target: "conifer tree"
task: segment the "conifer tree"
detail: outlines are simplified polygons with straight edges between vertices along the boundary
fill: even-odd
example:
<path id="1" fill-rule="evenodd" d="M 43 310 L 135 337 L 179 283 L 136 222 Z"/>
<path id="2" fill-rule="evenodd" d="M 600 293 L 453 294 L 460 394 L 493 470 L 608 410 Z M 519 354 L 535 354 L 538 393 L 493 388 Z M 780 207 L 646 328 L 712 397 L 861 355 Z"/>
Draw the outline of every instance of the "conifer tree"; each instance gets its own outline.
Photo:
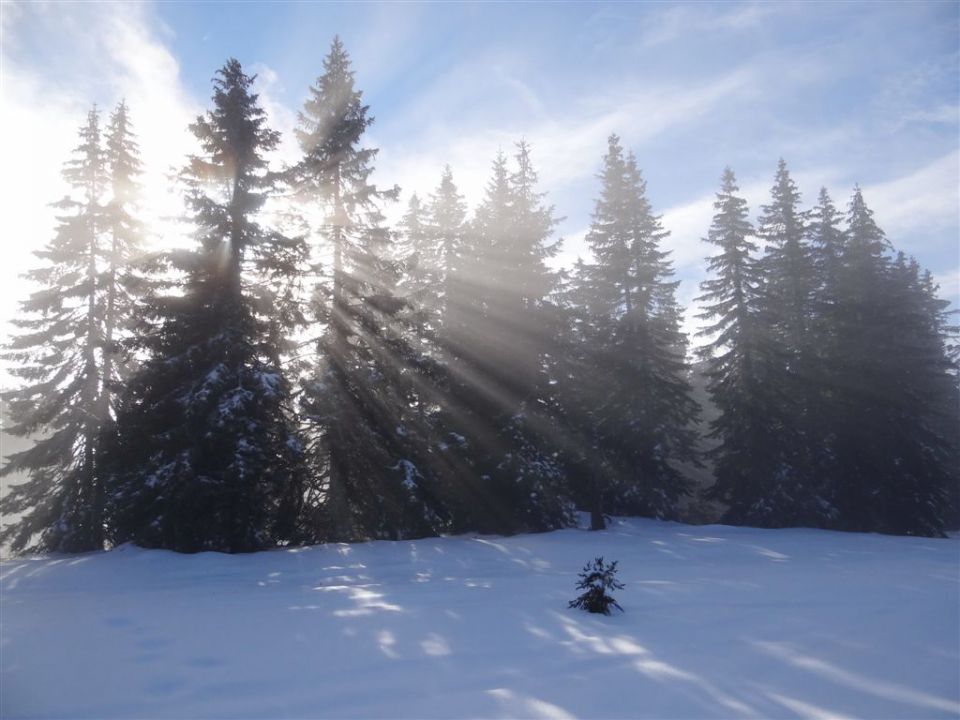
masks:
<path id="1" fill-rule="evenodd" d="M 549 369 L 559 328 L 553 296 L 558 278 L 545 263 L 559 248 L 551 236 L 557 221 L 538 190 L 528 144 L 519 143 L 512 174 L 502 153 L 496 158 L 487 191 L 468 232 L 450 298 L 452 318 L 444 327 L 454 385 L 452 392 L 454 407 L 461 409 L 462 432 L 472 448 L 480 481 L 470 491 L 476 498 L 467 525 L 482 530 L 505 532 L 548 529 L 569 523 L 569 505 L 564 486 L 562 469 L 552 446 L 552 387 Z"/>
<path id="2" fill-rule="evenodd" d="M 192 157 L 181 175 L 187 190 L 187 205 L 196 226 L 196 248 L 169 253 L 169 266 L 183 275 L 182 292 L 154 296 L 145 307 L 142 346 L 148 357 L 129 382 L 108 447 L 112 482 L 109 503 L 112 540 L 188 552 L 207 550 L 246 552 L 271 546 L 291 533 L 303 482 L 298 479 L 300 446 L 292 421 L 289 383 L 281 370 L 274 288 L 290 278 L 304 256 L 301 239 L 285 237 L 259 224 L 257 214 L 273 191 L 276 180 L 267 167 L 266 154 L 276 148 L 280 135 L 266 126 L 266 117 L 252 88 L 254 78 L 245 74 L 237 60 L 230 59 L 218 72 L 213 82 L 212 109 L 190 126 L 204 154 Z"/>
<path id="3" fill-rule="evenodd" d="M 813 276 L 813 295 L 810 310 L 810 343 L 814 353 L 822 354 L 823 350 L 831 341 L 833 316 L 838 304 L 841 261 L 844 250 L 844 233 L 841 227 L 842 215 L 835 207 L 826 188 L 821 188 L 817 205 L 810 211 L 807 233 L 809 238 Z"/>
<path id="4" fill-rule="evenodd" d="M 28 317 L 15 322 L 24 330 L 10 345 L 10 356 L 20 364 L 12 373 L 34 382 L 8 394 L 14 425 L 6 431 L 24 435 L 44 434 L 33 449 L 13 456 L 3 472 L 29 471 L 32 481 L 17 487 L 5 501 L 12 512 L 29 511 L 23 521 L 7 530 L 14 548 L 65 551 L 100 549 L 104 540 L 104 482 L 99 434 L 112 420 L 120 385 L 131 368 L 131 357 L 125 347 L 135 315 L 134 306 L 146 288 L 146 281 L 137 266 L 144 234 L 143 224 L 136 218 L 140 159 L 126 104 L 122 101 L 110 116 L 105 135 L 101 132 L 99 112 L 92 110 L 81 133 L 82 143 L 63 174 L 76 195 L 55 204 L 63 213 L 55 240 L 39 255 L 47 265 L 27 276 L 47 288 L 34 294 L 23 306 Z"/>
<path id="5" fill-rule="evenodd" d="M 416 345 L 426 344 L 428 334 L 434 334 L 438 320 L 440 274 L 436 262 L 436 255 L 426 210 L 417 195 L 413 194 L 409 201 L 407 210 L 400 222 L 400 229 L 392 251 L 401 271 L 396 291 L 404 299 L 405 305 L 402 312 L 413 331 L 408 341 Z"/>
<path id="6" fill-rule="evenodd" d="M 754 233 L 749 221 L 746 201 L 737 195 L 738 189 L 733 172 L 728 167 L 723 173 L 721 189 L 714 204 L 716 211 L 706 241 L 718 247 L 720 251 L 709 259 L 708 270 L 715 276 L 701 283 L 703 311 L 698 317 L 708 321 L 699 334 L 712 339 L 699 353 L 707 362 L 708 391 L 720 414 L 711 424 L 709 436 L 719 442 L 709 454 L 715 461 L 715 483 L 710 492 L 711 497 L 724 501 L 729 506 L 724 517 L 728 522 L 764 526 L 780 524 L 780 509 L 790 500 L 773 494 L 785 472 L 778 448 L 784 404 L 779 396 L 781 390 L 770 382 L 771 340 L 760 315 L 763 288 L 761 270 L 756 258 L 757 246 L 750 238 Z"/>
<path id="7" fill-rule="evenodd" d="M 825 449 L 814 437 L 821 429 L 814 424 L 812 412 L 818 381 L 811 326 L 815 287 L 813 253 L 808 244 L 807 215 L 799 209 L 800 195 L 783 159 L 780 159 L 769 203 L 762 207 L 756 235 L 765 241 L 765 254 L 760 264 L 764 277 L 760 311 L 765 328 L 771 335 L 771 354 L 767 383 L 777 391 L 778 415 L 782 422 L 777 448 L 781 455 L 780 471 L 770 478 L 765 492 L 769 505 L 767 523 L 784 525 L 821 524 L 830 506 L 820 492 L 818 459 Z"/>
<path id="8" fill-rule="evenodd" d="M 100 355 L 103 328 L 98 280 L 103 252 L 101 228 L 108 177 L 102 143 L 99 111 L 93 107 L 79 132 L 80 143 L 62 171 L 72 193 L 53 205 L 59 210 L 56 234 L 46 247 L 34 253 L 44 263 L 24 276 L 39 287 L 21 305 L 22 316 L 13 321 L 18 330 L 5 349 L 5 358 L 11 362 L 10 372 L 25 384 L 4 394 L 13 424 L 4 430 L 14 436 L 40 436 L 30 448 L 8 457 L 2 473 L 27 472 L 30 479 L 13 487 L 4 500 L 6 514 L 26 513 L 19 522 L 4 529 L 3 538 L 16 551 L 25 549 L 70 552 L 94 550 L 102 548 L 102 514 L 98 505 L 97 435 L 102 419 L 103 376 Z"/>
<path id="9" fill-rule="evenodd" d="M 111 115 L 106 134 L 105 159 L 108 170 L 110 198 L 104 208 L 102 223 L 108 248 L 100 282 L 103 294 L 103 365 L 104 391 L 101 396 L 102 406 L 100 417 L 107 422 L 115 415 L 117 399 L 121 393 L 123 383 L 135 366 L 126 344 L 137 319 L 137 302 L 150 291 L 152 284 L 142 260 L 147 229 L 138 217 L 140 187 L 137 179 L 142 172 L 138 146 L 133 133 L 126 103 L 122 100 Z"/>
<path id="10" fill-rule="evenodd" d="M 865 203 L 860 190 L 856 187 L 847 215 L 847 226 L 840 265 L 838 286 L 840 293 L 835 314 L 834 345 L 827 360 L 833 374 L 832 388 L 836 394 L 833 409 L 837 433 L 833 449 L 836 466 L 831 478 L 835 481 L 834 498 L 843 524 L 853 529 L 873 529 L 877 519 L 873 490 L 879 478 L 874 476 L 874 470 L 884 468 L 886 453 L 878 446 L 886 440 L 885 423 L 866 399 L 879 400 L 878 394 L 887 392 L 876 384 L 889 379 L 882 376 L 883 361 L 873 355 L 885 344 L 884 336 L 893 330 L 888 324 L 890 319 L 882 309 L 886 304 L 886 285 L 883 281 L 889 270 L 888 243 Z"/>
<path id="11" fill-rule="evenodd" d="M 588 502 L 595 525 L 601 525 L 604 512 L 631 513 L 661 517 L 675 516 L 677 500 L 688 492 L 689 482 L 676 470 L 675 462 L 694 460 L 692 424 L 699 409 L 691 399 L 685 360 L 686 340 L 679 328 L 680 316 L 668 253 L 660 249 L 667 236 L 645 195 L 646 187 L 632 154 L 625 156 L 618 136 L 610 136 L 601 176 L 602 186 L 587 239 L 594 261 L 578 265 L 572 288 L 573 303 L 579 305 L 581 362 L 573 382 L 574 403 L 584 447 L 579 474 L 589 482 Z"/>
<path id="12" fill-rule="evenodd" d="M 810 250 L 806 242 L 806 214 L 800 210 L 800 194 L 787 168 L 784 160 L 780 158 L 769 204 L 763 206 L 758 222 L 757 236 L 766 242 L 762 268 L 766 279 L 764 304 L 767 321 L 773 324 L 785 350 L 787 364 L 791 367 L 803 361 L 804 354 L 808 352 L 808 329 L 813 280 L 813 265 Z"/>
<path id="13" fill-rule="evenodd" d="M 841 528 L 906 534 L 941 535 L 943 530 L 950 483 L 956 481 L 956 421 L 951 402 L 954 392 L 945 342 L 945 302 L 938 299 L 930 276 L 921 274 L 917 265 L 900 254 L 894 261 L 888 256 L 889 244 L 865 202 L 861 190 L 856 188 L 847 214 L 848 225 L 840 263 L 835 338 L 828 361 L 833 373 L 835 432 L 832 445 L 834 492 Z"/>
<path id="14" fill-rule="evenodd" d="M 420 256 L 425 264 L 424 275 L 429 279 L 419 311 L 427 320 L 420 325 L 420 345 L 424 353 L 411 376 L 417 380 L 417 407 L 425 410 L 429 436 L 425 454 L 442 509 L 447 531 L 464 531 L 479 528 L 477 508 L 484 505 L 477 481 L 478 467 L 476 454 L 481 444 L 467 440 L 482 423 L 464 393 L 458 392 L 465 384 L 457 374 L 465 367 L 458 358 L 455 338 L 463 338 L 469 329 L 464 320 L 474 298 L 472 280 L 463 270 L 469 267 L 466 214 L 466 205 L 455 184 L 450 166 L 445 166 L 439 184 L 424 206 L 421 249 Z"/>
<path id="15" fill-rule="evenodd" d="M 597 557 L 592 563 L 588 562 L 578 576 L 577 589 L 585 592 L 567 604 L 569 608 L 580 609 L 596 614 L 611 615 L 611 607 L 615 607 L 623 612 L 622 608 L 613 596 L 609 595 L 609 590 L 622 590 L 625 586 L 616 580 L 617 566 L 618 562 L 605 563 L 602 557 Z"/>
<path id="16" fill-rule="evenodd" d="M 826 188 L 821 188 L 817 204 L 810 213 L 807 229 L 812 257 L 813 277 L 813 292 L 809 315 L 809 326 L 811 358 L 809 366 L 812 391 L 808 396 L 808 427 L 810 431 L 808 440 L 809 468 L 819 480 L 817 493 L 821 510 L 813 523 L 819 525 L 834 525 L 837 520 L 837 508 L 833 503 L 838 480 L 832 475 L 838 470 L 833 460 L 833 443 L 837 434 L 839 383 L 843 381 L 841 369 L 835 366 L 841 305 L 841 267 L 845 238 L 841 227 L 842 215 L 835 207 Z"/>
<path id="17" fill-rule="evenodd" d="M 394 538 L 429 533 L 436 523 L 429 508 L 435 504 L 429 474 L 414 451 L 422 435 L 409 427 L 406 404 L 410 394 L 409 371 L 424 359 L 420 348 L 408 343 L 411 326 L 403 318 L 406 302 L 397 286 L 402 277 L 380 207 L 383 201 L 395 199 L 399 189 L 380 190 L 370 180 L 377 149 L 362 147 L 362 135 L 373 121 L 355 85 L 350 60 L 339 38 L 335 38 L 323 65 L 324 69 L 301 113 L 298 137 L 304 157 L 294 170 L 294 187 L 301 201 L 320 207 L 327 215 L 317 234 L 332 258 L 332 276 L 314 312 L 325 326 L 310 379 L 304 385 L 302 406 L 310 431 L 310 450 L 320 482 L 307 518 L 312 537 L 329 539 Z"/>
<path id="18" fill-rule="evenodd" d="M 453 179 L 453 175 L 449 166 L 445 166 L 440 182 L 434 194 L 430 197 L 428 205 L 429 229 L 434 241 L 435 263 L 440 282 L 440 311 L 439 326 L 443 327 L 450 322 L 451 315 L 456 312 L 453 301 L 455 293 L 453 288 L 457 278 L 463 248 L 466 218 L 466 205 Z"/>

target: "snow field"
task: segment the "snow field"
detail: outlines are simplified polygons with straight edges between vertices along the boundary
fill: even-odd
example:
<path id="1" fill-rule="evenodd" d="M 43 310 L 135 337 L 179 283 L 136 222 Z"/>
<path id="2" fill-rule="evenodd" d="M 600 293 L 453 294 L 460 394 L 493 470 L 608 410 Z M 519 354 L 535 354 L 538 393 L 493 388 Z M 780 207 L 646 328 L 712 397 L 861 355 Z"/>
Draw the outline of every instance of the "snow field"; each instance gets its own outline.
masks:
<path id="1" fill-rule="evenodd" d="M 960 537 L 939 540 L 801 530 L 767 530 L 631 520 L 618 520 L 604 533 L 573 530 L 508 538 L 468 536 L 414 541 L 321 546 L 244 555 L 185 555 L 123 547 L 108 553 L 8 560 L 0 577 L 0 713 L 1 717 L 140 718 L 378 718 L 517 717 L 544 718 L 957 718 L 960 714 Z M 622 614 L 604 617 L 567 609 L 579 568 L 598 554 L 620 563 Z"/>

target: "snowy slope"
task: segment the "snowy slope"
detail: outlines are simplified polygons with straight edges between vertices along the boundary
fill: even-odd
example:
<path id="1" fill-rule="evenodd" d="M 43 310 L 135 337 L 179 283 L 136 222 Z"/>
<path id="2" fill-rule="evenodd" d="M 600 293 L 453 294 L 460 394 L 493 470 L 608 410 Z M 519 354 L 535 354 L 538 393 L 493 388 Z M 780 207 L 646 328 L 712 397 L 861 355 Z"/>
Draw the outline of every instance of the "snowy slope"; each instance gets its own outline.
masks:
<path id="1" fill-rule="evenodd" d="M 960 539 L 937 540 L 795 530 L 777 531 L 625 520 L 602 534 L 576 530 L 510 538 L 465 537 L 277 551 L 243 556 L 208 554 L 189 556 L 131 548 L 83 556 L 13 560 L 2 564 L 1 715 L 5 717 L 317 717 L 754 718 L 795 717 L 954 718 L 960 715 L 960 584 Z M 620 561 L 624 614 L 605 618 L 566 609 L 578 569 L 596 554 Z"/>

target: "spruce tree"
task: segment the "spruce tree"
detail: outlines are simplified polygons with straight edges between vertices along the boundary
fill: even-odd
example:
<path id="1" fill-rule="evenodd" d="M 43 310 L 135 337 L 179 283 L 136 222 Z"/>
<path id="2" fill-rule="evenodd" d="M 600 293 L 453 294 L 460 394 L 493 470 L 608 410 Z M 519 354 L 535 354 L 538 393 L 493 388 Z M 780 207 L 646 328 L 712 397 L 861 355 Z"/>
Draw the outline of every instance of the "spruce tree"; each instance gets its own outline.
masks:
<path id="1" fill-rule="evenodd" d="M 810 345 L 815 356 L 822 356 L 825 349 L 832 341 L 834 320 L 840 293 L 840 271 L 845 239 L 841 225 L 842 215 L 836 208 L 826 188 L 821 188 L 816 206 L 810 211 L 807 233 L 809 239 L 813 274 L 813 293 L 809 316 Z M 814 364 L 822 368 L 823 361 Z"/>
<path id="2" fill-rule="evenodd" d="M 107 239 L 108 249 L 100 281 L 104 296 L 103 329 L 103 374 L 105 386 L 101 398 L 102 404 L 101 419 L 108 421 L 115 416 L 117 399 L 121 393 L 123 384 L 135 366 L 128 348 L 131 333 L 137 321 L 137 303 L 153 286 L 143 259 L 147 229 L 138 216 L 140 188 L 138 178 L 142 171 L 138 145 L 133 133 L 126 103 L 122 100 L 111 115 L 106 134 L 105 157 L 109 175 L 110 198 L 104 208 L 102 225 Z"/>
<path id="3" fill-rule="evenodd" d="M 888 438 L 886 423 L 874 406 L 889 389 L 880 385 L 892 379 L 884 372 L 886 360 L 875 355 L 886 343 L 886 335 L 894 330 L 889 324 L 890 316 L 883 311 L 887 304 L 887 287 L 884 281 L 889 271 L 888 242 L 865 204 L 861 191 L 856 187 L 847 215 L 847 227 L 840 264 L 838 286 L 840 294 L 835 312 L 834 345 L 827 360 L 833 374 L 831 386 L 835 393 L 833 409 L 836 427 L 833 449 L 835 461 L 833 497 L 844 527 L 861 530 L 876 529 L 878 521 L 874 490 L 882 484 L 876 473 L 886 471 L 889 458 L 881 446 Z"/>
<path id="4" fill-rule="evenodd" d="M 436 269 L 440 284 L 440 294 L 439 301 L 440 309 L 439 326 L 443 327 L 451 322 L 451 317 L 456 311 L 452 304 L 455 295 L 454 286 L 457 277 L 463 249 L 466 218 L 466 204 L 454 181 L 450 166 L 445 166 L 437 189 L 430 197 L 427 208 L 429 223 L 429 232 L 433 240 L 434 257 L 432 265 Z"/>
<path id="5" fill-rule="evenodd" d="M 470 315 L 476 295 L 473 274 L 467 272 L 472 265 L 465 203 L 454 182 L 451 167 L 445 166 L 438 185 L 425 204 L 421 254 L 432 287 L 426 289 L 420 312 L 426 319 L 420 341 L 426 357 L 418 364 L 418 407 L 426 408 L 430 437 L 426 453 L 448 531 L 459 532 L 476 529 L 484 523 L 478 519 L 485 514 L 477 508 L 489 508 L 482 489 L 486 483 L 478 481 L 480 448 L 491 443 L 479 442 L 485 422 L 477 413 L 468 393 L 462 391 L 469 385 L 462 374 L 466 366 L 458 354 L 467 347 L 462 341 L 470 336 L 471 325 L 465 319 Z"/>
<path id="6" fill-rule="evenodd" d="M 9 357 L 21 364 L 11 372 L 33 382 L 7 395 L 14 424 L 6 430 L 14 434 L 43 436 L 32 450 L 12 456 L 3 472 L 28 471 L 32 481 L 16 488 L 5 500 L 11 512 L 29 511 L 21 522 L 6 530 L 14 548 L 59 551 L 100 549 L 104 540 L 104 482 L 99 435 L 113 420 L 118 392 L 133 363 L 126 345 L 135 317 L 135 304 L 148 285 L 138 266 L 145 230 L 136 216 L 141 163 L 126 104 L 121 101 L 111 115 L 105 134 L 100 131 L 99 113 L 93 109 L 81 133 L 82 143 L 63 173 L 75 194 L 56 204 L 63 212 L 55 241 L 38 254 L 47 265 L 27 276 L 46 287 L 22 305 L 27 317 L 14 322 L 25 330 L 11 342 Z"/>
<path id="7" fill-rule="evenodd" d="M 698 317 L 709 322 L 698 333 L 712 339 L 699 353 L 707 362 L 708 391 L 720 414 L 710 425 L 709 436 L 718 443 L 708 454 L 715 462 L 715 483 L 709 495 L 726 503 L 725 520 L 732 523 L 765 526 L 780 524 L 780 510 L 790 499 L 773 495 L 772 490 L 780 487 L 786 471 L 778 447 L 784 405 L 779 388 L 770 381 L 773 358 L 772 340 L 760 315 L 763 281 L 748 216 L 746 201 L 737 195 L 738 189 L 733 172 L 727 167 L 714 206 L 716 210 L 706 241 L 719 248 L 719 252 L 708 260 L 708 270 L 715 276 L 701 283 L 703 311 Z"/>
<path id="8" fill-rule="evenodd" d="M 196 248 L 169 253 L 169 267 L 184 277 L 180 293 L 156 294 L 145 307 L 142 346 L 148 358 L 129 382 L 108 447 L 111 475 L 109 506 L 112 541 L 191 552 L 205 550 L 244 552 L 272 546 L 291 532 L 303 483 L 298 479 L 300 446 L 291 417 L 290 388 L 280 366 L 275 288 L 291 277 L 304 255 L 301 239 L 285 237 L 259 224 L 258 213 L 274 191 L 276 179 L 268 170 L 266 154 L 276 148 L 280 135 L 266 126 L 266 117 L 252 88 L 253 80 L 233 58 L 219 70 L 213 82 L 212 109 L 190 126 L 203 152 L 191 158 L 181 175 L 187 191 L 187 206 L 195 225 Z"/>
<path id="9" fill-rule="evenodd" d="M 10 455 L 1 473 L 27 472 L 29 480 L 13 486 L 4 500 L 6 514 L 25 513 L 19 522 L 5 528 L 2 537 L 16 551 L 25 550 L 73 552 L 101 549 L 102 539 L 97 437 L 102 422 L 104 382 L 102 358 L 103 320 L 99 279 L 104 251 L 102 229 L 108 174 L 103 148 L 99 112 L 93 108 L 79 132 L 80 142 L 62 173 L 72 192 L 56 203 L 58 226 L 54 238 L 34 255 L 44 263 L 24 276 L 38 287 L 21 305 L 22 316 L 12 321 L 18 330 L 4 350 L 12 375 L 24 381 L 20 387 L 3 394 L 13 423 L 4 431 L 16 436 L 39 436 L 29 449 Z"/>
<path id="10" fill-rule="evenodd" d="M 465 524 L 480 530 L 503 532 L 546 529 L 566 525 L 570 519 L 562 469 L 554 448 L 552 364 L 555 355 L 560 316 L 553 301 L 558 279 L 545 262 L 557 252 L 558 244 L 551 236 L 557 221 L 538 190 L 528 145 L 519 143 L 512 173 L 502 153 L 496 158 L 484 198 L 467 233 L 450 296 L 450 320 L 444 327 L 453 384 L 452 403 L 459 412 L 463 436 L 472 449 L 479 477 L 469 492 L 475 499 Z"/>
<path id="11" fill-rule="evenodd" d="M 833 456 L 833 444 L 836 438 L 840 396 L 843 370 L 835 365 L 841 307 L 841 267 L 845 238 L 841 225 L 842 215 L 835 207 L 826 188 L 821 188 L 817 204 L 810 212 L 807 230 L 812 257 L 813 277 L 813 293 L 809 316 L 809 326 L 811 357 L 809 367 L 811 392 L 808 396 L 808 448 L 809 468 L 818 479 L 819 516 L 813 523 L 830 526 L 836 524 L 838 511 L 834 503 L 835 491 L 839 481 L 834 475 L 838 471 Z"/>
<path id="12" fill-rule="evenodd" d="M 839 512 L 838 525 L 846 529 L 935 536 L 943 533 L 950 484 L 956 481 L 956 418 L 952 403 L 955 394 L 945 342 L 946 330 L 945 302 L 938 299 L 933 282 L 901 254 L 893 261 L 888 254 L 891 247 L 857 187 L 849 207 L 847 229 L 839 271 L 839 294 L 835 316 L 835 340 L 828 360 L 834 376 L 831 384 L 834 394 L 835 434 L 832 445 L 834 500 Z"/>
<path id="13" fill-rule="evenodd" d="M 623 609 L 617 602 L 614 597 L 608 594 L 610 590 L 622 590 L 625 586 L 616 579 L 617 568 L 618 562 L 605 563 L 602 557 L 596 557 L 592 563 L 588 562 L 578 576 L 577 589 L 585 592 L 567 604 L 569 608 L 580 609 L 596 614 L 611 615 L 611 607 L 615 607 L 623 613 Z"/>
<path id="14" fill-rule="evenodd" d="M 302 408 L 309 427 L 311 456 L 318 482 L 307 520 L 314 539 L 397 538 L 436 532 L 437 519 L 431 478 L 417 450 L 425 434 L 411 427 L 407 406 L 424 352 L 409 342 L 419 323 L 409 323 L 402 288 L 403 269 L 390 245 L 393 238 L 383 224 L 381 202 L 397 198 L 398 189 L 379 190 L 370 180 L 377 149 L 362 147 L 362 136 L 373 120 L 355 85 L 350 60 L 339 38 L 335 38 L 317 81 L 301 113 L 298 137 L 304 156 L 293 172 L 295 192 L 304 203 L 320 207 L 326 215 L 316 234 L 331 258 L 331 275 L 313 311 L 324 327 L 314 365 L 304 386 Z"/>
<path id="15" fill-rule="evenodd" d="M 668 236 L 645 196 L 646 187 L 632 155 L 625 156 L 618 136 L 611 135 L 600 178 L 602 185 L 586 240 L 594 260 L 577 266 L 570 295 L 578 310 L 579 367 L 573 380 L 568 407 L 582 435 L 579 476 L 588 486 L 585 500 L 592 514 L 592 526 L 602 526 L 606 511 L 663 517 L 675 516 L 677 500 L 689 491 L 689 482 L 676 470 L 676 462 L 695 460 L 693 425 L 698 409 L 690 396 L 685 358 L 686 340 L 679 328 L 680 312 L 675 299 L 676 284 L 668 254 L 660 248 Z"/>
<path id="16" fill-rule="evenodd" d="M 401 272 L 396 291 L 404 299 L 405 305 L 402 312 L 412 332 L 408 339 L 414 345 L 427 345 L 427 335 L 434 335 L 439 318 L 440 273 L 436 263 L 436 254 L 431 229 L 428 223 L 427 212 L 417 195 L 413 194 L 409 201 L 407 210 L 400 222 L 400 227 L 392 252 Z"/>
<path id="17" fill-rule="evenodd" d="M 437 188 L 424 205 L 414 196 L 401 223 L 401 233 L 407 247 L 405 253 L 411 260 L 407 262 L 401 286 L 406 304 L 401 314 L 401 321 L 406 323 L 409 338 L 407 351 L 410 361 L 403 378 L 410 391 L 406 406 L 417 410 L 404 426 L 408 440 L 413 432 L 419 432 L 421 440 L 419 469 L 431 478 L 438 507 L 433 514 L 445 518 L 446 529 L 466 529 L 463 521 L 471 501 L 469 493 L 464 492 L 473 471 L 469 449 L 465 444 L 461 424 L 470 411 L 457 406 L 451 393 L 452 381 L 448 355 L 445 351 L 446 326 L 456 322 L 457 312 L 450 300 L 457 277 L 463 243 L 466 207 L 454 183 L 450 168 L 446 165 Z"/>
<path id="18" fill-rule="evenodd" d="M 777 390 L 778 416 L 782 422 L 777 446 L 782 458 L 779 472 L 770 478 L 765 492 L 769 505 L 767 523 L 781 525 L 819 525 L 829 511 L 829 505 L 820 492 L 817 459 L 825 450 L 815 438 L 820 429 L 812 420 L 818 377 L 811 325 L 815 286 L 813 252 L 808 244 L 807 215 L 800 210 L 800 194 L 782 158 L 778 166 L 769 204 L 763 206 L 758 222 L 757 236 L 765 241 L 765 253 L 760 264 L 764 278 L 760 307 L 762 321 L 771 335 L 768 384 Z"/>

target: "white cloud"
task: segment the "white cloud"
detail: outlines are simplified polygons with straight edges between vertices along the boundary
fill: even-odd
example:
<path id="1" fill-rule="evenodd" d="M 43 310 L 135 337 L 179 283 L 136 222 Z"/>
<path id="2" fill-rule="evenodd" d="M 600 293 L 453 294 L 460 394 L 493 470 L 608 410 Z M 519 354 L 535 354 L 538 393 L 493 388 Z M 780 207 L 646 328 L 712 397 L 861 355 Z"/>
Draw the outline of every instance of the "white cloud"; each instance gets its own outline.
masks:
<path id="1" fill-rule="evenodd" d="M 413 192 L 424 194 L 435 188 L 444 164 L 450 163 L 456 183 L 472 207 L 481 200 L 490 172 L 490 163 L 499 149 L 511 156 L 515 141 L 525 138 L 531 140 L 534 163 L 540 174 L 541 187 L 556 196 L 592 177 L 597 170 L 611 133 L 619 134 L 628 149 L 650 141 L 659 134 L 688 122 L 695 122 L 719 103 L 751 86 L 755 75 L 750 69 L 739 69 L 696 87 L 679 89 L 672 87 L 634 89 L 619 87 L 584 98 L 558 120 L 539 111 L 543 105 L 526 85 L 519 91 L 516 81 L 500 84 L 495 73 L 486 77 L 490 86 L 483 89 L 493 97 L 518 96 L 520 104 L 532 111 L 482 115 L 458 116 L 447 121 L 434 119 L 421 134 L 399 146 L 383 147 L 378 164 L 378 177 L 400 184 L 406 194 Z M 411 125 L 430 116 L 426 108 L 459 105 L 450 98 L 442 104 L 437 101 L 444 92 L 462 92 L 453 88 L 478 89 L 465 80 L 475 69 L 471 62 L 444 76 L 434 87 L 427 89 L 407 120 Z M 508 101 L 496 107 L 501 110 L 514 104 Z"/>
<path id="2" fill-rule="evenodd" d="M 863 189 L 864 197 L 869 207 L 873 209 L 878 223 L 895 245 L 910 253 L 921 253 L 931 231 L 955 231 L 960 224 L 960 151 L 953 151 L 904 176 L 884 183 L 867 185 Z M 954 246 L 958 239 L 954 233 Z"/>
<path id="3" fill-rule="evenodd" d="M 171 226 L 161 218 L 181 212 L 182 204 L 170 191 L 169 173 L 194 146 L 186 128 L 202 107 L 182 89 L 177 61 L 157 35 L 156 22 L 146 6 L 130 3 L 49 6 L 40 4 L 17 6 L 12 14 L 4 2 L 3 39 L 17 35 L 21 28 L 44 40 L 52 49 L 48 55 L 27 57 L 22 44 L 5 42 L 2 49 L 2 91 L 0 95 L 0 165 L 0 195 L 4 203 L 0 228 L 5 239 L 4 262 L 0 268 L 0 323 L 5 324 L 18 313 L 18 303 L 32 289 L 18 276 L 36 264 L 31 253 L 50 241 L 55 221 L 49 204 L 62 196 L 67 189 L 59 174 L 77 141 L 77 132 L 91 106 L 96 102 L 106 117 L 120 99 L 126 98 L 144 162 L 144 218 L 169 234 Z M 176 241 L 166 235 L 161 239 L 167 243 Z"/>
<path id="4" fill-rule="evenodd" d="M 916 110 L 905 115 L 904 122 L 918 122 L 940 124 L 957 124 L 960 120 L 960 106 L 948 103 L 944 103 L 933 107 L 921 110 Z"/>
<path id="5" fill-rule="evenodd" d="M 259 101 L 266 114 L 268 127 L 281 133 L 281 143 L 273 160 L 278 163 L 293 164 L 299 159 L 300 151 L 294 132 L 298 124 L 297 111 L 288 107 L 279 99 L 285 89 L 281 79 L 275 70 L 263 63 L 255 63 L 247 72 L 256 75 L 255 90 L 259 96 Z"/>
<path id="6" fill-rule="evenodd" d="M 645 18 L 639 41 L 642 46 L 650 48 L 689 38 L 693 34 L 705 32 L 728 31 L 743 31 L 758 27 L 770 16 L 782 11 L 783 8 L 776 3 L 766 2 L 762 3 L 746 3 L 717 6 L 702 4 L 672 5 L 657 13 Z"/>

